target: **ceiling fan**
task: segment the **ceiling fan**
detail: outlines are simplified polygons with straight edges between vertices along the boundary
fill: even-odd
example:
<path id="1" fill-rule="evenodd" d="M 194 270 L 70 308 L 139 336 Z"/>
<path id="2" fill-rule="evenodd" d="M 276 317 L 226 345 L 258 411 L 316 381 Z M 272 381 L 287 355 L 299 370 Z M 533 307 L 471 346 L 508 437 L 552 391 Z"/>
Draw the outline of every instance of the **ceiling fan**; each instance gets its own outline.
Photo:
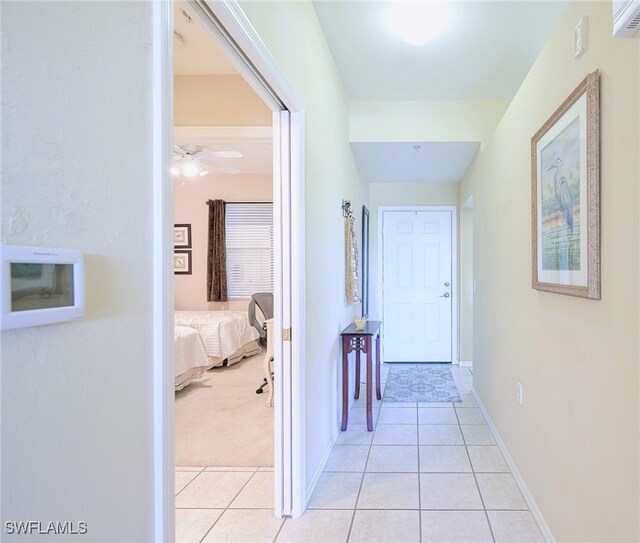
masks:
<path id="1" fill-rule="evenodd" d="M 180 176 L 190 178 L 207 175 L 211 169 L 235 175 L 242 172 L 238 169 L 224 164 L 218 159 L 242 158 L 243 156 L 239 151 L 214 151 L 206 148 L 200 145 L 186 145 L 174 145 L 174 163 L 172 169 L 173 176 Z"/>

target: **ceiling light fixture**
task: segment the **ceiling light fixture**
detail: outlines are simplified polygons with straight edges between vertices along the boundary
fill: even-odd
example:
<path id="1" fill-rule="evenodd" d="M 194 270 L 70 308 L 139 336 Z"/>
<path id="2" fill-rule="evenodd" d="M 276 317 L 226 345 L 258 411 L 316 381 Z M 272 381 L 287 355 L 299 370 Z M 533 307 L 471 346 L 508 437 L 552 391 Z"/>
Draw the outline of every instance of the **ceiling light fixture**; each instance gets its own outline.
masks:
<path id="1" fill-rule="evenodd" d="M 448 2 L 438 1 L 409 2 L 401 1 L 393 1 L 387 12 L 387 22 L 393 33 L 411 45 L 421 45 L 438 37 L 446 30 L 450 23 L 450 7 Z"/>
<path id="2" fill-rule="evenodd" d="M 183 159 L 177 159 L 171 169 L 172 175 L 176 177 L 188 178 L 203 177 L 210 173 L 205 169 L 194 159 L 187 156 Z"/>

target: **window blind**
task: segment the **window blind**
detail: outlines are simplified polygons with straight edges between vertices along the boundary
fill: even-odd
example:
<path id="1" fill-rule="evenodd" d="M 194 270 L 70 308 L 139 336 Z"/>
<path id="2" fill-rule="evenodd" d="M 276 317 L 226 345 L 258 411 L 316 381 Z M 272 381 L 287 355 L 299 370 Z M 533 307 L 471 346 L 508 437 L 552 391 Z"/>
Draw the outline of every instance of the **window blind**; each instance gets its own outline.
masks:
<path id="1" fill-rule="evenodd" d="M 226 203 L 226 232 L 227 293 L 231 297 L 247 297 L 257 292 L 273 292 L 273 203 Z"/>

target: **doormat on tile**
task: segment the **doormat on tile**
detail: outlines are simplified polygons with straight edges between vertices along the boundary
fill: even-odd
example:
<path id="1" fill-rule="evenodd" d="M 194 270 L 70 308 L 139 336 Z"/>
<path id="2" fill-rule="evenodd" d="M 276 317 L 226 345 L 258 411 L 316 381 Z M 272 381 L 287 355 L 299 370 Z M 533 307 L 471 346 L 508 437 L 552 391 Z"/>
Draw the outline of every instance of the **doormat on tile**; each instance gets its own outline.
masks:
<path id="1" fill-rule="evenodd" d="M 384 393 L 384 401 L 389 402 L 462 402 L 449 366 L 445 365 L 424 365 L 404 367 L 400 366 L 391 366 Z"/>

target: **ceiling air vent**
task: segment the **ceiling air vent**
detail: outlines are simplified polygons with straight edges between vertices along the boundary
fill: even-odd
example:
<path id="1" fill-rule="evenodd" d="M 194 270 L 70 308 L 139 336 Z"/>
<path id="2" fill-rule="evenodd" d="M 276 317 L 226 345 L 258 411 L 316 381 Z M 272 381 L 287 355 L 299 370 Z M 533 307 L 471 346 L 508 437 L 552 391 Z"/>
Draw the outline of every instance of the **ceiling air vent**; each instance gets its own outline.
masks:
<path id="1" fill-rule="evenodd" d="M 632 37 L 640 28 L 640 0 L 613 0 L 612 6 L 613 8 L 613 35 L 619 37 Z"/>

